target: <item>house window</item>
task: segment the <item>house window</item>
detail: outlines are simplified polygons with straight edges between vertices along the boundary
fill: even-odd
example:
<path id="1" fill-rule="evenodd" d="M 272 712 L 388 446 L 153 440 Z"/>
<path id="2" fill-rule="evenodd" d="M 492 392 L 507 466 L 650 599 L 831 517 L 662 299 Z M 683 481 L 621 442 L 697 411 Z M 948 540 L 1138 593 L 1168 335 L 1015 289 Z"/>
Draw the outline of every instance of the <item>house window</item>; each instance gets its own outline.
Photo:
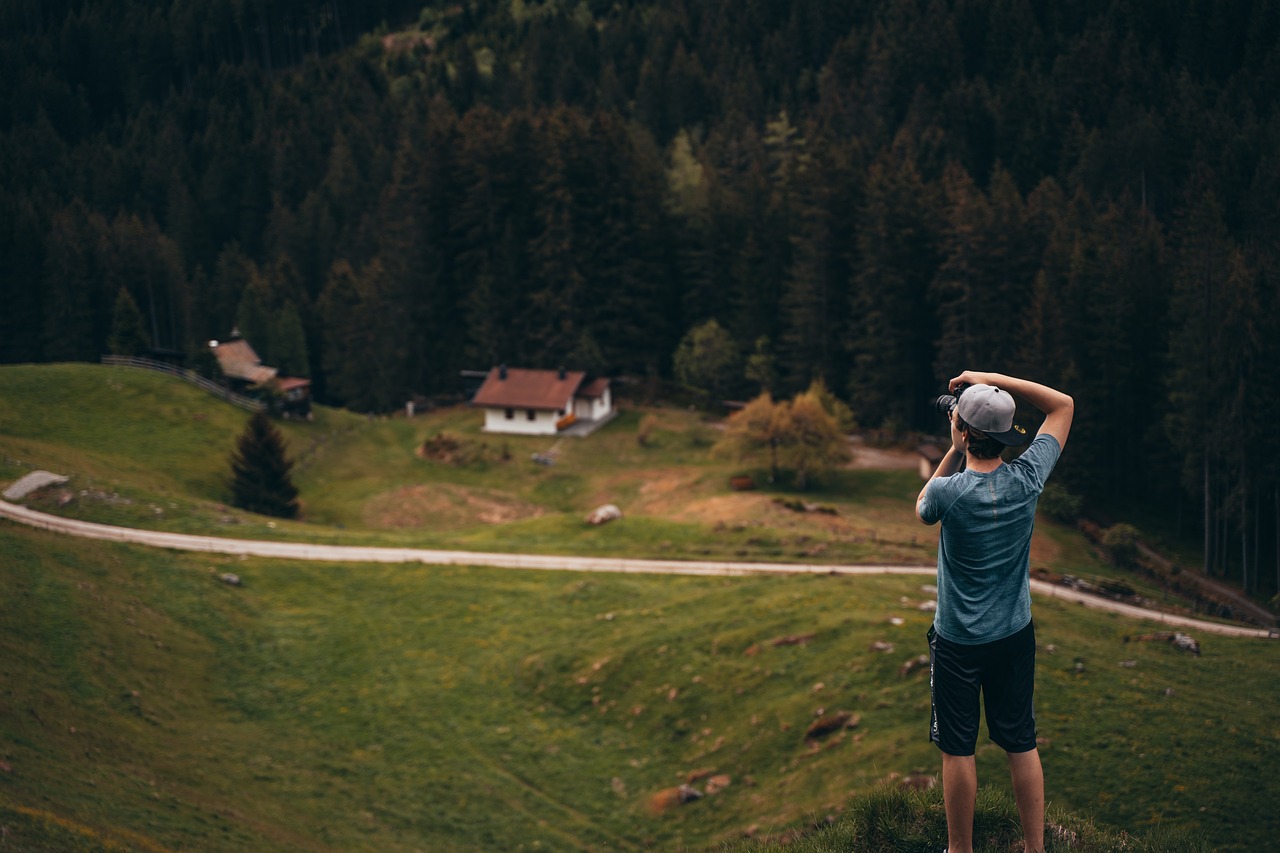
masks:
<path id="1" fill-rule="evenodd" d="M 504 414 L 505 419 L 510 420 L 514 420 L 514 410 L 510 408 L 506 408 Z"/>
<path id="2" fill-rule="evenodd" d="M 535 410 L 527 410 L 527 421 L 536 421 L 536 414 Z"/>

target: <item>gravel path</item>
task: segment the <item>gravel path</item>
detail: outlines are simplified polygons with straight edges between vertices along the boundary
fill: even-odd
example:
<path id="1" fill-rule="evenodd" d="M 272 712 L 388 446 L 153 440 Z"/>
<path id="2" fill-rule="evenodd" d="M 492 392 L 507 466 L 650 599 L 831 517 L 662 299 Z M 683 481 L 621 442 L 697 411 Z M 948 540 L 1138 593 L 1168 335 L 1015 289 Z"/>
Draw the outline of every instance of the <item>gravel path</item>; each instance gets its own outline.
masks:
<path id="1" fill-rule="evenodd" d="M 0 516 L 29 526 L 85 538 L 132 543 L 186 551 L 335 562 L 415 563 L 436 565 L 489 566 L 509 569 L 717 576 L 804 574 L 861 575 L 935 575 L 935 566 L 873 565 L 848 565 L 667 560 L 535 555 L 381 547 L 343 546 L 222 538 L 117 527 L 53 516 L 0 500 Z M 1141 608 L 1033 579 L 1031 589 L 1039 596 L 1060 599 L 1138 619 L 1215 634 L 1240 637 L 1277 638 L 1275 631 L 1223 624 Z"/>

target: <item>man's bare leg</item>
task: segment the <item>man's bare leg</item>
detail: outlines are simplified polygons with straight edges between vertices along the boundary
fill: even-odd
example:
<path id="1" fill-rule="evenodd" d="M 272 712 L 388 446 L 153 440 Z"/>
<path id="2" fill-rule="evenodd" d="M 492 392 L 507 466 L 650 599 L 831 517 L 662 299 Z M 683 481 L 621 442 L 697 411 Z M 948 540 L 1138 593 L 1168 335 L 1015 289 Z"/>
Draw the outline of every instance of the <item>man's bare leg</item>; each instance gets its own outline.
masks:
<path id="1" fill-rule="evenodd" d="M 977 785 L 976 756 L 954 756 L 943 752 L 942 756 L 943 762 L 943 790 L 948 830 L 948 853 L 972 853 L 972 839 Z"/>
<path id="2" fill-rule="evenodd" d="M 1041 761 L 1037 748 L 1027 752 L 1007 754 L 1013 787 L 1024 835 L 1025 848 L 1028 853 L 1041 853 L 1044 849 L 1044 781 Z"/>

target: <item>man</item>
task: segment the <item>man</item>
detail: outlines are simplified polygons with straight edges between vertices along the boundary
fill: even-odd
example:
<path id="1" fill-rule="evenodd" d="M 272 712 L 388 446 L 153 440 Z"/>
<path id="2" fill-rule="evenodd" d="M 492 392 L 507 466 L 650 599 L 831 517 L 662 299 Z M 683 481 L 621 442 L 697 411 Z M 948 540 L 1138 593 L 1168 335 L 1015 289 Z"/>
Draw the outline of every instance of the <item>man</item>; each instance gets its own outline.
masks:
<path id="1" fill-rule="evenodd" d="M 1033 698 L 1035 639 L 1030 607 L 1029 574 L 1030 545 L 1037 500 L 1066 442 L 1075 411 L 1072 397 L 1040 384 L 995 373 L 966 371 L 950 381 L 949 390 L 959 398 L 950 413 L 952 446 L 918 496 L 916 514 L 924 524 L 942 523 L 938 554 L 938 605 L 929 635 L 931 667 L 931 740 L 942 750 L 942 776 L 948 828 L 948 853 L 971 853 L 977 778 L 974 754 L 979 725 L 979 693 L 985 701 L 989 738 L 1006 751 L 1027 852 L 1044 851 L 1044 781 L 1036 740 Z M 1028 448 L 1015 461 L 1002 462 L 1004 447 L 1025 445 L 1028 435 L 1014 420 L 1016 395 L 1045 414 L 1044 422 Z"/>

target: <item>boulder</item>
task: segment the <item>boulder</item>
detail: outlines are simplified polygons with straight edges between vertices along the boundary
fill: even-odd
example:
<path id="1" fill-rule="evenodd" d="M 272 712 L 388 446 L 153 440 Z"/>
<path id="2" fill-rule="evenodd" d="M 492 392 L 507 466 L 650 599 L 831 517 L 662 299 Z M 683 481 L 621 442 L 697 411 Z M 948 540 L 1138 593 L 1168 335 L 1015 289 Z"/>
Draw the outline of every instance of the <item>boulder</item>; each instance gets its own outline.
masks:
<path id="1" fill-rule="evenodd" d="M 1200 645 L 1196 639 L 1182 632 L 1156 632 L 1152 633 L 1125 637 L 1125 642 L 1166 642 L 1180 650 L 1189 652 L 1197 656 L 1201 653 Z"/>
<path id="2" fill-rule="evenodd" d="M 622 515 L 620 508 L 613 504 L 606 504 L 593 509 L 585 518 L 586 523 L 593 525 L 601 525 L 614 520 L 621 519 Z"/>
<path id="3" fill-rule="evenodd" d="M 4 499 L 10 501 L 18 501 L 49 485 L 63 485 L 70 481 L 67 477 L 42 470 L 37 470 L 27 474 L 9 486 L 3 493 Z"/>

